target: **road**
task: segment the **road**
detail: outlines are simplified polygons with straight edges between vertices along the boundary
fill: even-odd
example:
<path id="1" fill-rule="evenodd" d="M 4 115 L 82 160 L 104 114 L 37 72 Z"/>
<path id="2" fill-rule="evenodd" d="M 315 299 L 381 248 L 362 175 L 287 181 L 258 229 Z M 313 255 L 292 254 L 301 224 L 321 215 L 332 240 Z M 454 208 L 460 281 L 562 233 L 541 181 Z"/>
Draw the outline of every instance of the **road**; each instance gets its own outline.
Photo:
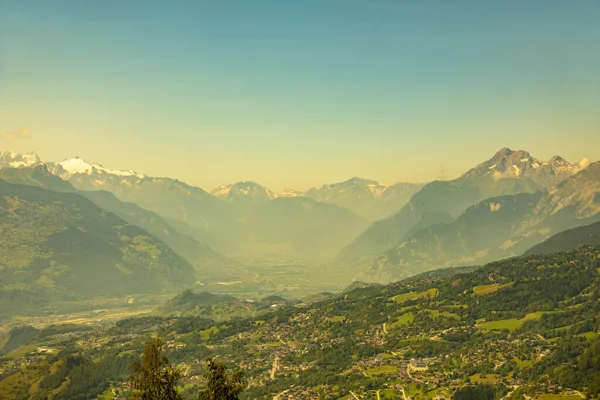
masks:
<path id="1" fill-rule="evenodd" d="M 277 358 L 276 356 L 273 362 L 272 368 L 270 372 L 270 376 L 272 380 L 274 380 L 276 375 L 276 372 L 279 366 L 278 362 L 279 360 L 278 356 Z"/>
<path id="2" fill-rule="evenodd" d="M 278 335 L 277 338 L 283 345 L 287 345 L 287 344 L 286 342 L 282 340 L 280 335 Z"/>
<path id="3" fill-rule="evenodd" d="M 281 398 L 279 397 L 283 395 L 287 392 L 291 390 L 289 389 L 287 389 L 278 394 L 273 397 L 273 400 L 278 400 Z"/>
<path id="4" fill-rule="evenodd" d="M 405 388 L 401 387 L 402 395 L 403 393 L 403 398 L 404 400 L 408 400 L 404 389 Z"/>

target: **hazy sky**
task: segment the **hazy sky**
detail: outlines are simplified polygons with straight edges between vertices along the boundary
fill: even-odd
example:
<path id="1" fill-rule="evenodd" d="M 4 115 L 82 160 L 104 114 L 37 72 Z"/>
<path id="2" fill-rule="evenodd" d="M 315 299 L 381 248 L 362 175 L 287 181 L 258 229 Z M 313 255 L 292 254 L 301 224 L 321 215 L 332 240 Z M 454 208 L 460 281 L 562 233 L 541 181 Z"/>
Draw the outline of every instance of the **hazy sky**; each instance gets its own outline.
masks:
<path id="1" fill-rule="evenodd" d="M 113 168 L 132 169 L 151 175 L 170 176 L 206 188 L 242 180 L 255 180 L 275 189 L 308 187 L 359 176 L 384 181 L 419 181 L 454 177 L 504 146 L 526 150 L 545 160 L 558 153 L 573 162 L 584 156 L 600 160 L 600 0 L 419 1 L 415 0 L 215 0 L 211 1 L 43 0 L 0 0 L 0 149 L 36 150 L 46 160 L 59 160 L 77 155 Z"/>

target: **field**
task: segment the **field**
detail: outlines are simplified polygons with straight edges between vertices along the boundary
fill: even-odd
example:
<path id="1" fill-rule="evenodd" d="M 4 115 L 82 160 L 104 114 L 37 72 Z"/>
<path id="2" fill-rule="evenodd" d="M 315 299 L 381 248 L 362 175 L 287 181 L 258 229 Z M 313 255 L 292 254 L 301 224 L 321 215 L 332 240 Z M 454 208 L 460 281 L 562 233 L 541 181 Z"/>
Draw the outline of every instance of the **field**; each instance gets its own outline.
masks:
<path id="1" fill-rule="evenodd" d="M 210 281 L 201 281 L 194 290 L 199 291 L 205 291 L 217 294 L 229 294 L 241 299 L 256 299 L 272 295 L 276 295 L 291 299 L 302 299 L 323 292 L 339 292 L 347 287 L 356 272 L 352 270 L 347 271 L 342 269 L 328 268 L 323 268 L 319 265 L 303 263 L 299 261 L 270 259 L 262 260 L 260 264 L 254 264 L 249 260 L 240 259 L 246 265 L 228 280 Z"/>
<path id="2" fill-rule="evenodd" d="M 259 264 L 249 264 L 232 275 L 231 279 L 198 281 L 192 288 L 195 292 L 206 292 L 231 295 L 241 300 L 251 299 L 256 300 L 273 295 L 281 296 L 290 299 L 302 299 L 322 293 L 336 293 L 344 289 L 351 280 L 355 272 L 338 269 L 323 269 L 319 265 L 302 263 L 297 260 L 264 260 Z M 0 317 L 0 323 L 4 328 L 25 324 L 40 328 L 54 324 L 72 323 L 77 324 L 100 324 L 111 323 L 124 318 L 153 314 L 154 310 L 178 294 L 178 292 L 166 292 L 159 294 L 142 294 L 105 298 L 49 304 L 39 309 L 31 310 L 21 315 L 4 316 Z M 220 321 L 236 317 L 254 317 L 254 311 L 244 308 L 224 304 L 214 306 L 210 318 Z"/>
<path id="3" fill-rule="evenodd" d="M 420 292 L 412 292 L 396 295 L 398 296 L 393 297 L 392 301 L 399 303 L 403 303 L 408 301 L 415 300 L 427 297 L 435 298 L 438 294 L 438 290 L 434 288 L 426 291 Z"/>
<path id="4" fill-rule="evenodd" d="M 500 330 L 507 329 L 511 331 L 515 330 L 519 328 L 526 322 L 529 320 L 539 319 L 544 312 L 538 312 L 534 313 L 527 314 L 524 318 L 520 319 L 510 319 L 478 323 L 477 325 L 480 329 L 488 331 L 495 330 Z"/>
<path id="5" fill-rule="evenodd" d="M 507 284 L 495 284 L 481 285 L 473 287 L 473 294 L 476 295 L 482 295 L 494 293 L 502 288 L 509 286 L 511 283 Z"/>
<path id="6" fill-rule="evenodd" d="M 406 313 L 399 316 L 396 321 L 390 324 L 387 324 L 387 329 L 393 329 L 402 325 L 406 325 L 413 321 L 414 317 L 413 313 L 408 312 L 410 313 Z"/>
<path id="7" fill-rule="evenodd" d="M 367 369 L 365 373 L 370 376 L 389 374 L 395 374 L 398 370 L 398 368 L 394 366 L 388 365 L 383 365 L 385 366 L 375 367 Z"/>
<path id="8" fill-rule="evenodd" d="M 532 360 L 522 360 L 516 357 L 513 358 L 516 363 L 518 368 L 521 369 L 528 367 L 534 364 L 534 361 Z"/>
<path id="9" fill-rule="evenodd" d="M 499 284 L 491 284 L 487 285 L 483 285 L 475 286 L 473 289 L 473 293 L 477 295 L 480 295 L 492 293 L 498 290 L 499 290 L 500 286 Z"/>
<path id="10" fill-rule="evenodd" d="M 429 312 L 434 319 L 437 318 L 443 317 L 459 319 L 459 318 L 458 314 L 446 311 L 434 310 L 430 310 L 428 309 L 424 311 Z"/>
<path id="11" fill-rule="evenodd" d="M 54 314 L 42 316 L 15 316 L 5 323 L 8 326 L 16 326 L 25 324 L 30 325 L 36 328 L 43 328 L 51 325 L 60 324 L 76 324 L 83 325 L 109 323 L 113 323 L 118 320 L 131 317 L 140 316 L 151 313 L 155 308 L 146 306 L 144 307 L 131 307 L 110 309 L 94 310 L 88 312 L 84 312 L 72 314 Z"/>
<path id="12" fill-rule="evenodd" d="M 596 332 L 587 332 L 582 334 L 581 334 L 578 336 L 584 337 L 589 340 L 592 340 L 596 338 L 599 334 Z"/>
<path id="13" fill-rule="evenodd" d="M 211 334 L 213 334 L 219 331 L 219 328 L 216 326 L 211 327 L 211 328 L 203 330 L 199 332 L 202 339 L 204 340 L 208 340 Z"/>

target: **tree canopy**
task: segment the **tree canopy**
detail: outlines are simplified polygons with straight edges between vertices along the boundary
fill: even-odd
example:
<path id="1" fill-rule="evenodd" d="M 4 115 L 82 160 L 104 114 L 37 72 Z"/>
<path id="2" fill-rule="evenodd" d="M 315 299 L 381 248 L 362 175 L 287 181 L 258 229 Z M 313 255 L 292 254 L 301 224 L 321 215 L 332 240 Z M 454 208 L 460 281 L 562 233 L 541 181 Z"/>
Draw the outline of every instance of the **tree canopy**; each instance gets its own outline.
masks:
<path id="1" fill-rule="evenodd" d="M 200 391 L 198 399 L 201 400 L 239 400 L 239 395 L 245 388 L 245 384 L 242 379 L 244 375 L 242 371 L 238 370 L 229 373 L 225 364 L 215 358 L 209 357 L 206 359 L 207 365 L 207 369 L 205 374 L 205 378 L 208 386 Z"/>
<path id="2" fill-rule="evenodd" d="M 143 356 L 141 362 L 137 361 L 132 365 L 135 373 L 131 378 L 131 385 L 133 390 L 131 398 L 138 400 L 181 400 L 182 396 L 177 391 L 177 383 L 182 377 L 181 372 L 170 364 L 166 356 L 162 354 L 164 343 L 159 337 L 156 337 L 145 344 Z"/>

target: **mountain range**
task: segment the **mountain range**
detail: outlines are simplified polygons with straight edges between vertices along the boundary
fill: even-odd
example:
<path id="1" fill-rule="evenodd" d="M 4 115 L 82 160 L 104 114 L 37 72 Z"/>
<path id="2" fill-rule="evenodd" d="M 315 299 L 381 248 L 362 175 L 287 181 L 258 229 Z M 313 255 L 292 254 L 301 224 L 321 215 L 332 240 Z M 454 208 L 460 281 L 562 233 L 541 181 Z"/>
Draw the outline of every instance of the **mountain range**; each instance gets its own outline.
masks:
<path id="1" fill-rule="evenodd" d="M 344 182 L 330 184 L 308 190 L 304 195 L 315 200 L 338 205 L 352 211 L 357 214 L 366 219 L 372 221 L 378 220 L 386 217 L 398 210 L 408 202 L 414 193 L 423 187 L 423 184 L 407 183 L 401 182 L 390 185 L 385 185 L 375 181 L 355 177 Z"/>
<path id="2" fill-rule="evenodd" d="M 119 213 L 121 217 L 133 223 L 137 223 L 169 244 L 182 255 L 190 255 L 191 261 L 220 258 L 212 249 L 220 253 L 236 256 L 281 256 L 308 259 L 320 259 L 331 258 L 367 226 L 368 222 L 351 212 L 336 205 L 316 201 L 289 190 L 279 196 L 253 182 L 244 182 L 222 187 L 210 194 L 204 190 L 170 178 L 151 177 L 131 171 L 113 170 L 98 164 L 89 163 L 80 158 L 69 159 L 59 163 L 44 163 L 36 156 L 30 156 L 33 161 L 22 167 L 33 165 L 46 168 L 49 174 L 68 182 L 73 186 L 62 186 L 61 191 L 78 191 L 108 210 Z M 203 246 L 205 255 L 204 259 L 193 253 Z M 8 158 L 0 167 L 9 167 L 16 162 Z M 13 160 L 20 156 L 15 153 L 11 153 Z M 184 249 L 181 242 L 188 242 Z M 169 236 L 163 232 L 174 232 Z"/>
<path id="3" fill-rule="evenodd" d="M 34 152 L 22 154 L 18 153 L 14 151 L 4 151 L 0 150 L 0 168 L 11 168 L 30 167 L 39 165 L 43 163 L 39 156 Z"/>
<path id="4" fill-rule="evenodd" d="M 196 239 L 222 253 L 237 256 L 244 256 L 249 254 L 290 256 L 308 259 L 321 258 L 330 258 L 365 228 L 368 223 L 353 213 L 331 204 L 316 201 L 300 196 L 279 196 L 255 182 L 243 182 L 218 188 L 209 193 L 201 189 L 170 178 L 153 178 L 130 171 L 116 171 L 76 158 L 48 166 L 50 171 L 61 178 L 67 180 L 80 190 L 107 190 L 123 201 L 135 203 L 164 217 L 178 229 L 177 224 L 186 224 L 182 232 L 193 235 Z M 306 226 L 310 226 L 314 229 L 307 234 Z"/>
<path id="5" fill-rule="evenodd" d="M 129 223 L 140 227 L 160 240 L 164 242 L 189 261 L 199 271 L 203 271 L 204 279 L 211 268 L 215 267 L 232 266 L 234 263 L 192 237 L 181 233 L 170 225 L 168 221 L 156 213 L 142 208 L 136 204 L 120 201 L 110 192 L 101 190 L 89 191 L 81 191 L 76 189 L 69 183 L 50 173 L 46 165 L 42 164 L 36 167 L 20 168 L 6 168 L 0 169 L 0 179 L 7 182 L 41 187 L 48 190 L 66 193 L 75 193 L 88 199 L 105 211 L 113 213 L 125 221 Z"/>
<path id="6" fill-rule="evenodd" d="M 7 184 L 28 185 L 55 192 L 80 196 L 128 224 L 138 227 L 162 243 L 192 266 L 197 279 L 236 274 L 236 262 L 225 256 L 260 258 L 282 257 L 320 262 L 334 259 L 337 267 L 358 272 L 357 279 L 375 282 L 386 282 L 443 267 L 478 264 L 518 255 L 560 231 L 595 222 L 598 218 L 600 189 L 599 164 L 584 160 L 573 164 L 556 155 L 547 161 L 540 161 L 525 151 L 503 148 L 491 157 L 452 181 L 436 181 L 425 184 L 400 183 L 385 185 L 371 180 L 355 178 L 302 192 L 290 189 L 277 193 L 257 183 L 248 181 L 221 186 L 209 192 L 172 178 L 152 177 L 132 171 L 114 170 L 76 157 L 58 163 L 42 161 L 35 153 L 0 152 L 0 178 Z"/>
<path id="7" fill-rule="evenodd" d="M 521 255 L 531 247 L 562 231 L 600 221 L 600 162 L 597 162 L 543 191 L 503 196 L 487 199 L 469 208 L 451 223 L 439 223 L 414 233 L 376 259 L 365 272 L 360 275 L 360 279 L 365 280 L 387 281 L 425 271 L 449 266 L 470 265 Z M 553 242 L 549 242 L 541 247 L 549 247 Z"/>
<path id="8" fill-rule="evenodd" d="M 248 388 L 245 395 L 254 398 L 273 397 L 277 392 L 297 398 L 317 397 L 342 398 L 361 390 L 361 395 L 376 397 L 389 381 L 418 378 L 421 398 L 431 398 L 433 388 L 448 398 L 468 381 L 492 380 L 516 388 L 515 394 L 578 390 L 591 397 L 600 394 L 598 320 L 600 245 L 600 162 L 571 164 L 558 157 L 542 163 L 523 151 L 503 150 L 454 181 L 426 183 L 394 214 L 369 226 L 370 220 L 340 204 L 367 204 L 365 186 L 378 200 L 391 188 L 358 178 L 314 190 L 311 196 L 291 191 L 275 194 L 253 182 L 242 182 L 209 192 L 169 178 L 153 178 L 131 171 L 117 171 L 76 159 L 60 163 L 43 163 L 37 156 L 2 153 L 0 168 L 0 317 L 41 315 L 38 320 L 48 321 L 60 307 L 90 307 L 104 325 L 57 324 L 45 327 L 14 326 L 0 331 L 0 356 L 9 361 L 0 375 L 0 398 L 48 397 L 89 398 L 102 393 L 114 395 L 113 385 L 124 380 L 144 338 L 162 332 L 178 365 L 193 365 L 208 354 L 229 355 L 228 362 L 244 366 L 253 382 L 264 382 Z M 102 304 L 122 302 L 124 297 L 165 298 L 180 293 L 144 317 L 123 319 L 108 328 Z M 299 301 L 285 300 L 283 286 L 328 279 L 343 269 L 347 278 L 358 268 L 357 279 L 339 294 L 316 293 Z M 216 241 L 215 232 L 222 233 L 225 245 L 268 265 L 257 267 L 243 260 L 234 261 L 212 249 L 202 238 Z M 310 263 L 270 264 L 269 255 L 325 260 L 341 249 L 336 263 L 314 263 L 323 273 L 307 273 Z M 218 286 L 238 286 L 239 271 L 255 290 L 249 297 L 242 286 L 221 291 Z M 423 372 L 408 367 L 417 359 L 428 368 Z M 191 290 L 196 281 L 207 282 L 202 292 Z M 272 284 L 276 276 L 287 274 L 284 285 Z M 376 384 L 365 387 L 365 376 Z M 414 395 L 418 386 L 412 383 L 409 388 Z"/>
<path id="9" fill-rule="evenodd" d="M 523 193 L 534 193 L 539 190 L 543 190 L 569 177 L 583 168 L 588 164 L 587 160 L 572 164 L 557 156 L 546 162 L 539 161 L 525 151 L 514 151 L 504 147 L 490 159 L 471 169 L 458 178 L 450 181 L 435 181 L 427 184 L 411 197 L 409 202 L 396 213 L 384 219 L 375 222 L 351 243 L 338 255 L 337 261 L 348 264 L 367 264 L 384 252 L 406 241 L 411 234 L 418 230 L 427 228 L 438 223 L 447 223 L 454 220 L 471 206 L 483 200 L 499 196 Z"/>

